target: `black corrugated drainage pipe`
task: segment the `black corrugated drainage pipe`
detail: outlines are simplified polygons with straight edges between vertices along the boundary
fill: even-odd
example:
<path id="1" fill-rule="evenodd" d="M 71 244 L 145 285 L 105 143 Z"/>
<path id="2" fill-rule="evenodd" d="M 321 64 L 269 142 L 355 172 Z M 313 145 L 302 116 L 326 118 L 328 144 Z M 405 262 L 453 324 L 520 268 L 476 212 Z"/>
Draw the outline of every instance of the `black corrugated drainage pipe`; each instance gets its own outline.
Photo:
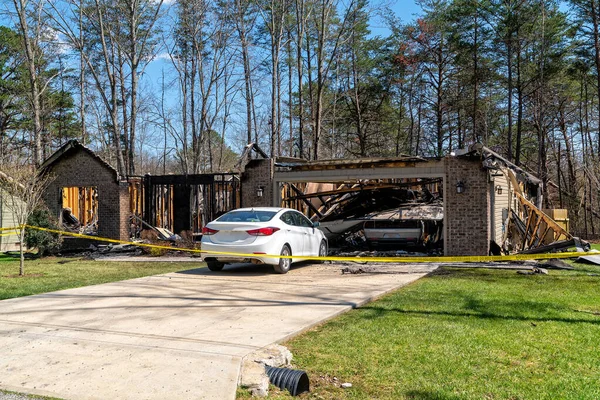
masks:
<path id="1" fill-rule="evenodd" d="M 288 390 L 292 396 L 296 396 L 302 393 L 309 391 L 309 380 L 306 371 L 266 366 L 266 372 L 272 384 L 283 390 Z"/>

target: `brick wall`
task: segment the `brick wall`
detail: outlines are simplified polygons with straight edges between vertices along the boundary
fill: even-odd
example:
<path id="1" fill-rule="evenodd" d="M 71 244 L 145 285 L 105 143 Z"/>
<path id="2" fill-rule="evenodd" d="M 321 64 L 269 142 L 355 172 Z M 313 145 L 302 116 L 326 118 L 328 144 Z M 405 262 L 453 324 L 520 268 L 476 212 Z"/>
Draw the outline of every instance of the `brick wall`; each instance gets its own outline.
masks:
<path id="1" fill-rule="evenodd" d="M 129 236 L 129 204 L 127 184 L 117 182 L 115 172 L 84 150 L 75 148 L 67 152 L 51 166 L 50 173 L 54 178 L 45 194 L 44 199 L 51 212 L 58 217 L 63 203 L 60 197 L 60 187 L 86 187 L 93 186 L 98 188 L 98 236 L 122 240 L 127 240 Z"/>
<path id="2" fill-rule="evenodd" d="M 487 171 L 482 168 L 481 160 L 470 160 L 453 157 L 445 157 L 446 177 L 446 188 L 444 188 L 446 220 L 445 242 L 447 255 L 488 255 L 490 238 L 490 195 Z M 465 188 L 464 193 L 458 194 L 456 188 L 457 181 L 462 181 Z"/>
<path id="3" fill-rule="evenodd" d="M 241 190 L 242 192 L 241 207 L 249 207 L 272 206 L 273 193 L 272 189 L 273 169 L 274 171 L 273 160 L 269 159 L 253 159 L 248 163 L 241 178 Z M 263 187 L 263 197 L 256 196 L 258 187 Z"/>

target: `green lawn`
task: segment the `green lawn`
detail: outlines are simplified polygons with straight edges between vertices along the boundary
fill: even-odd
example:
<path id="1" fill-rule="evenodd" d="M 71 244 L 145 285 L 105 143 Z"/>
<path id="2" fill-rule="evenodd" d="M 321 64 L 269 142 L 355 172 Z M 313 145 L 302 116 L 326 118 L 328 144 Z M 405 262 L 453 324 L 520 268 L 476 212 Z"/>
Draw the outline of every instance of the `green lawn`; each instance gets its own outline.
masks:
<path id="1" fill-rule="evenodd" d="M 377 301 L 343 315 L 286 343 L 294 355 L 295 366 L 309 372 L 312 392 L 301 397 L 314 399 L 533 399 L 600 399 L 600 266 L 578 265 L 576 271 L 550 271 L 550 275 L 525 276 L 509 271 L 477 269 L 443 269 Z M 338 388 L 341 382 L 350 382 L 353 386 L 349 389 Z M 276 392 L 271 398 L 289 398 L 286 393 Z M 246 398 L 247 394 L 240 390 L 238 398 Z"/>
<path id="2" fill-rule="evenodd" d="M 202 263 L 188 263 L 184 264 L 173 262 L 106 262 L 68 258 L 59 258 L 51 257 L 38 260 L 25 260 L 25 277 L 18 277 L 19 263 L 17 258 L 4 255 L 0 255 L 0 300 L 5 299 L 42 293 L 70 288 L 79 287 L 128 279 L 195 268 L 206 265 Z"/>

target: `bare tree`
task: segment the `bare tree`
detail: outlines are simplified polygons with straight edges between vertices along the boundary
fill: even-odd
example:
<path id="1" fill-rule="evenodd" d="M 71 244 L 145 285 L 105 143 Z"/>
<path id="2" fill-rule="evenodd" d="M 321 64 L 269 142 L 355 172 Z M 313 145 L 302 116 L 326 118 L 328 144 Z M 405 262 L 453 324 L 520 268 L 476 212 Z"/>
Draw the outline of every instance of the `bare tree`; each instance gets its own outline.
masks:
<path id="1" fill-rule="evenodd" d="M 339 0 L 316 0 L 311 18 L 308 20 L 311 31 L 305 34 L 306 44 L 307 69 L 310 103 L 310 108 L 313 146 L 312 151 L 313 159 L 319 159 L 319 144 L 323 127 L 325 94 L 332 66 L 338 55 L 340 46 L 349 39 L 348 33 L 351 28 L 349 20 L 356 1 L 351 0 L 347 6 L 341 22 L 335 23 L 340 2 Z M 316 72 L 316 77 L 312 75 L 314 68 Z M 314 66 L 312 57 L 316 58 Z M 310 50 L 314 48 L 314 54 Z"/>
<path id="2" fill-rule="evenodd" d="M 270 123 L 270 155 L 273 157 L 280 154 L 281 150 L 280 146 L 281 140 L 281 93 L 280 62 L 281 52 L 285 43 L 285 36 L 286 20 L 290 7 L 289 1 L 267 0 L 269 1 L 259 2 L 259 6 L 263 21 L 269 35 L 271 74 L 271 111 L 269 123 Z"/>
<path id="3" fill-rule="evenodd" d="M 52 179 L 50 175 L 40 173 L 36 167 L 26 164 L 13 164 L 9 165 L 0 165 L 0 195 L 4 197 L 3 205 L 8 209 L 8 211 L 13 213 L 15 221 L 18 225 L 17 235 L 20 247 L 20 264 L 19 275 L 24 276 L 24 261 L 25 231 L 27 222 L 32 213 L 43 204 L 42 196 Z"/>
<path id="4" fill-rule="evenodd" d="M 116 153 L 118 171 L 122 174 L 135 174 L 135 151 L 139 77 L 144 71 L 148 63 L 154 58 L 156 51 L 155 41 L 156 27 L 163 1 L 141 0 L 120 0 L 115 2 L 102 0 L 67 0 L 64 4 L 59 2 L 50 2 L 46 15 L 53 20 L 55 29 L 63 34 L 73 48 L 77 50 L 89 72 L 108 112 L 113 145 Z M 86 34 L 81 33 L 82 28 Z"/>
<path id="5" fill-rule="evenodd" d="M 250 51 L 251 43 L 250 34 L 254 27 L 257 14 L 253 8 L 253 2 L 248 0 L 233 0 L 234 4 L 233 17 L 241 48 L 242 61 L 243 67 L 245 95 L 246 109 L 246 125 L 247 143 L 252 142 L 252 133 L 257 131 L 256 113 L 254 99 L 254 91 L 252 85 L 252 72 L 250 60 Z"/>
<path id="6" fill-rule="evenodd" d="M 33 123 L 33 143 L 32 156 L 33 162 L 37 167 L 42 161 L 42 132 L 43 128 L 42 121 L 42 102 L 41 98 L 53 78 L 43 80 L 40 74 L 40 64 L 43 58 L 42 46 L 42 42 L 44 35 L 44 21 L 43 14 L 44 0 L 13 0 L 14 11 L 18 20 L 18 27 L 22 38 L 26 61 L 29 81 L 29 99 Z"/>

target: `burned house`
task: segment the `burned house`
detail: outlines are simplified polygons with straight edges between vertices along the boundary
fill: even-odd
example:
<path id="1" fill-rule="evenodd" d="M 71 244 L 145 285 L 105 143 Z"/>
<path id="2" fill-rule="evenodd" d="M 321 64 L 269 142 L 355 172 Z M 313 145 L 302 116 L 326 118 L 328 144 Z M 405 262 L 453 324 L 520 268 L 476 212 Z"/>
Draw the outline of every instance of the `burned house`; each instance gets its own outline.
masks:
<path id="1" fill-rule="evenodd" d="M 456 255 L 483 255 L 513 252 L 535 252 L 557 243 L 573 244 L 573 239 L 566 229 L 548 215 L 560 215 L 556 210 L 541 211 L 540 181 L 488 148 L 478 145 L 443 158 L 427 158 L 412 156 L 389 158 L 347 159 L 310 161 L 285 157 L 269 158 L 256 144 L 249 144 L 242 154 L 236 172 L 189 175 L 169 175 L 120 178 L 117 171 L 90 150 L 75 141 L 70 141 L 49 158 L 42 167 L 55 177 L 45 196 L 48 206 L 61 220 L 64 228 L 103 237 L 125 240 L 145 229 L 156 230 L 158 237 L 167 238 L 173 232 L 197 241 L 204 225 L 222 213 L 238 207 L 265 206 L 283 206 L 298 209 L 318 223 L 332 243 L 356 232 L 368 247 L 421 248 L 433 254 Z"/>

